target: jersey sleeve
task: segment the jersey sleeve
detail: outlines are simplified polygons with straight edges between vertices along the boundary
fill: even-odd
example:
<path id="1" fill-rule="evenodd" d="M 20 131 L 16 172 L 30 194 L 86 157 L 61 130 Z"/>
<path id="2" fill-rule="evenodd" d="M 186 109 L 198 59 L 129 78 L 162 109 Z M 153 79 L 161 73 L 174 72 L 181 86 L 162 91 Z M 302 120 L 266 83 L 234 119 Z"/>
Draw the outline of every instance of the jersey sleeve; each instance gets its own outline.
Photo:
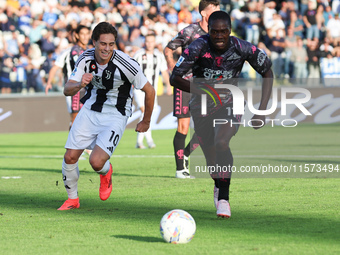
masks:
<path id="1" fill-rule="evenodd" d="M 263 50 L 260 49 L 248 42 L 242 42 L 245 44 L 244 47 L 245 51 L 243 53 L 246 61 L 253 67 L 255 71 L 262 75 L 268 71 L 271 67 L 272 63 L 270 59 Z"/>
<path id="2" fill-rule="evenodd" d="M 55 62 L 55 65 L 59 67 L 59 68 L 63 68 L 66 62 L 67 56 L 69 54 L 70 50 L 68 49 L 66 50 L 65 50 L 59 55 L 58 56 Z"/>
<path id="3" fill-rule="evenodd" d="M 82 77 L 85 73 L 86 68 L 85 63 L 86 65 L 85 58 L 80 59 L 82 60 L 76 62 L 75 66 L 69 78 L 71 80 L 75 80 L 73 81 L 80 82 L 82 78 Z"/>
<path id="4" fill-rule="evenodd" d="M 148 81 L 139 65 L 137 63 L 137 68 L 138 72 L 137 73 L 133 78 L 132 83 L 136 89 L 142 89 L 144 86 Z"/>
<path id="5" fill-rule="evenodd" d="M 171 50 L 175 50 L 179 47 L 182 47 L 188 43 L 190 39 L 190 35 L 191 36 L 188 30 L 188 27 L 183 29 L 168 43 L 167 47 L 171 49 Z"/>
<path id="6" fill-rule="evenodd" d="M 189 72 L 189 70 L 193 69 L 193 67 L 195 63 L 199 57 L 201 50 L 203 47 L 202 42 L 203 44 L 203 40 L 200 38 L 191 43 L 188 48 L 184 50 L 182 54 L 178 60 L 173 70 L 173 75 L 183 76 Z"/>

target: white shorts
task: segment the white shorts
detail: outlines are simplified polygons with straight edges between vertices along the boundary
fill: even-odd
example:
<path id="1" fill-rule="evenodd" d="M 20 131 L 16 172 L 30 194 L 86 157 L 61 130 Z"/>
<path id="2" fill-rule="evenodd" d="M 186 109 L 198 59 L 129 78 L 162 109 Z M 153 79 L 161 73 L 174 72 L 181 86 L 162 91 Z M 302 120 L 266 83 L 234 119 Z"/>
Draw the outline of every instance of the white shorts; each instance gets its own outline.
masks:
<path id="1" fill-rule="evenodd" d="M 90 110 L 84 107 L 82 107 L 75 120 L 70 130 L 67 141 L 65 145 L 65 149 L 75 149 L 79 150 L 86 149 L 93 149 L 97 145 L 101 148 L 111 157 L 119 142 L 123 134 L 127 124 L 128 116 L 122 116 L 117 110 L 117 113 L 101 113 Z"/>

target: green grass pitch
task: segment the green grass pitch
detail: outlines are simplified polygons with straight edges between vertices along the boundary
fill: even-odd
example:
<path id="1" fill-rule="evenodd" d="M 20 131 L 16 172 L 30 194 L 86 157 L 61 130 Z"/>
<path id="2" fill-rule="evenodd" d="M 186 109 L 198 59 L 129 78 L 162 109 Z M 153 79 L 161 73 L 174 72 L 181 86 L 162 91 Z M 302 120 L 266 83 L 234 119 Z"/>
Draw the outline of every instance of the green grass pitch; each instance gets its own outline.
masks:
<path id="1" fill-rule="evenodd" d="M 0 254 L 175 254 L 340 254 L 340 178 L 340 171 L 331 178 L 314 176 L 310 178 L 232 178 L 230 200 L 232 215 L 230 219 L 217 219 L 213 201 L 213 181 L 208 178 L 201 178 L 182 180 L 174 178 L 175 170 L 172 142 L 175 130 L 157 130 L 152 132 L 157 145 L 155 149 L 138 150 L 134 148 L 136 136 L 135 131 L 128 129 L 125 133 L 111 160 L 114 170 L 113 184 L 114 188 L 110 198 L 103 202 L 98 198 L 99 176 L 92 171 L 87 159 L 79 161 L 80 175 L 78 187 L 81 206 L 78 210 L 62 211 L 55 210 L 68 198 L 62 182 L 61 166 L 67 132 L 16 134 L 0 134 Z M 321 125 L 299 124 L 296 128 L 266 127 L 256 131 L 250 128 L 241 128 L 231 143 L 235 166 L 267 164 L 278 165 L 303 164 L 340 165 L 339 143 L 339 124 Z M 195 219 L 197 226 L 196 235 L 190 243 L 182 245 L 166 244 L 162 239 L 159 232 L 159 221 L 165 213 L 176 208 L 188 211 Z"/>

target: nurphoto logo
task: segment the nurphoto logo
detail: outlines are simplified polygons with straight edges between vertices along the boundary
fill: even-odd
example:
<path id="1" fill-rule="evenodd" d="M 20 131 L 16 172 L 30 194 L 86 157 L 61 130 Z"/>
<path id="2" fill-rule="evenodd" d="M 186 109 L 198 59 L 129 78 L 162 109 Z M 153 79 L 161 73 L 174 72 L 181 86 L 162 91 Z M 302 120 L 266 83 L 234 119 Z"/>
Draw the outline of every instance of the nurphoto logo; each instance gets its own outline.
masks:
<path id="1" fill-rule="evenodd" d="M 270 109 L 262 110 L 255 109 L 253 101 L 253 88 L 247 88 L 247 102 L 248 108 L 253 115 L 269 115 L 275 112 L 278 107 L 278 90 L 281 90 L 281 116 L 287 116 L 287 105 L 295 105 L 304 115 L 308 116 L 313 115 L 302 105 L 311 99 L 311 95 L 310 91 L 304 88 L 293 87 L 286 87 L 282 88 L 272 88 L 272 97 Z M 241 89 L 235 85 L 227 84 L 215 84 L 208 87 L 212 90 L 221 105 L 222 105 L 221 97 L 225 97 L 225 94 L 218 94 L 215 89 L 225 89 L 229 90 L 233 98 L 232 105 L 233 115 L 244 115 L 245 111 L 245 98 Z M 209 95 L 214 101 L 217 107 L 217 103 L 212 94 L 207 89 L 203 89 L 207 94 L 201 94 L 201 114 L 206 116 L 208 107 L 207 104 L 207 95 Z M 217 125 L 221 125 L 229 123 L 232 125 L 235 124 L 246 126 L 246 121 L 234 122 L 232 120 L 222 119 L 215 119 L 213 123 L 214 127 Z M 281 125 L 285 127 L 294 127 L 297 125 L 297 121 L 293 119 L 281 119 Z M 297 93 L 303 95 L 298 98 L 289 98 L 288 95 L 293 93 Z M 259 126 L 252 126 L 252 120 L 247 121 L 248 126 L 255 127 L 260 127 L 265 124 L 262 120 L 258 119 L 262 124 Z M 275 121 L 279 121 L 279 119 L 266 119 L 267 122 L 271 122 L 273 128 Z"/>

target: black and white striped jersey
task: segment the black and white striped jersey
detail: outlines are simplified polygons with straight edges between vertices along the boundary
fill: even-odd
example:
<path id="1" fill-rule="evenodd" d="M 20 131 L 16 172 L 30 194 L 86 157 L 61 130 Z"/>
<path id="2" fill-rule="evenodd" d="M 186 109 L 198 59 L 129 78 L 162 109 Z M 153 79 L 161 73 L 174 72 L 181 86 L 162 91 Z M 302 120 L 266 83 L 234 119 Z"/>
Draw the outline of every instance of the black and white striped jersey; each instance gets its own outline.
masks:
<path id="1" fill-rule="evenodd" d="M 68 48 L 61 52 L 61 53 L 57 58 L 55 62 L 55 65 L 61 68 L 62 68 L 64 77 L 65 84 L 66 82 L 70 76 L 73 70 L 73 69 L 71 66 L 70 60 L 70 56 L 71 48 Z"/>
<path id="2" fill-rule="evenodd" d="M 132 109 L 132 99 L 133 93 L 132 84 L 137 89 L 142 89 L 147 82 L 147 80 L 137 62 L 126 54 L 119 50 L 115 50 L 109 62 L 105 65 L 99 65 L 95 60 L 95 49 L 91 48 L 80 55 L 75 65 L 75 67 L 69 79 L 80 82 L 84 73 L 93 73 L 93 80 L 87 86 L 87 92 L 81 100 L 84 105 L 83 107 L 97 112 L 108 113 L 118 110 L 123 116 L 130 116 Z"/>
<path id="3" fill-rule="evenodd" d="M 154 49 L 154 50 L 153 54 L 146 54 L 146 53 L 145 49 L 139 49 L 135 54 L 133 58 L 138 62 L 144 74 L 154 88 L 156 92 L 158 89 L 159 76 L 160 72 L 167 71 L 167 64 L 164 56 L 158 49 Z M 155 104 L 157 103 L 155 100 Z"/>

